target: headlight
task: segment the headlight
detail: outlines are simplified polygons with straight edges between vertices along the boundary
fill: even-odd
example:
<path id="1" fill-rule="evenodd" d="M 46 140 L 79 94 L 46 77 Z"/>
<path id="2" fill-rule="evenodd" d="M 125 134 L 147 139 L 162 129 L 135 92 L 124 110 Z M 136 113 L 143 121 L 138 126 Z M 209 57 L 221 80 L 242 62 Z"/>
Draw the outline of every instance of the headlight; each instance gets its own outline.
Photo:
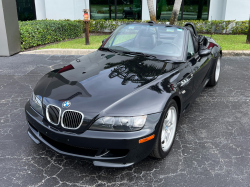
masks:
<path id="1" fill-rule="evenodd" d="M 42 101 L 40 100 L 42 100 L 41 96 L 36 96 L 33 92 L 30 100 L 30 104 L 32 107 L 33 108 L 39 113 L 42 115 L 43 115 L 42 105 Z"/>
<path id="2" fill-rule="evenodd" d="M 142 129 L 145 124 L 147 116 L 145 115 L 146 116 L 128 117 L 103 117 L 94 122 L 90 128 L 90 130 L 94 130 L 111 131 L 136 131 Z"/>

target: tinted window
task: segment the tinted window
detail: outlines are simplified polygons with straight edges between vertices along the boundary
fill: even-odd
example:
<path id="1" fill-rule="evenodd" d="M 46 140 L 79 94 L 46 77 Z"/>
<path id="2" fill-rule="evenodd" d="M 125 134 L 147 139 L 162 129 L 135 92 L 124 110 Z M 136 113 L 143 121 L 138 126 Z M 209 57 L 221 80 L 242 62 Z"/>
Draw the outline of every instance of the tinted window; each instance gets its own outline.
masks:
<path id="1" fill-rule="evenodd" d="M 189 35 L 188 39 L 189 37 L 188 44 L 188 48 L 187 59 L 191 59 L 189 58 L 193 57 L 194 53 L 194 48 L 193 43 L 190 32 Z"/>
<path id="2" fill-rule="evenodd" d="M 33 20 L 36 19 L 35 7 L 34 0 L 16 0 L 17 5 L 18 19 L 21 21 Z"/>
<path id="3" fill-rule="evenodd" d="M 115 6 L 114 1 L 108 0 L 91 0 L 90 3 L 90 11 L 91 19 L 115 19 Z"/>
<path id="4" fill-rule="evenodd" d="M 174 4 L 175 1 L 173 0 L 157 0 L 157 5 L 156 9 L 157 19 L 164 20 L 170 20 Z M 178 19 L 179 20 L 181 15 L 180 10 L 179 14 Z"/>
<path id="5" fill-rule="evenodd" d="M 207 20 L 208 18 L 208 13 L 210 2 L 210 0 L 182 0 L 182 6 L 181 6 L 178 18 L 178 20 L 182 19 L 187 20 L 198 20 L 202 19 L 203 20 Z M 157 9 L 156 13 L 157 15 L 157 19 L 166 20 L 170 20 L 175 0 L 157 0 Z"/>
<path id="6" fill-rule="evenodd" d="M 196 20 L 194 19 L 201 20 L 207 20 L 208 18 L 208 13 L 210 2 L 210 0 L 184 0 L 184 4 L 183 19 L 186 20 Z"/>
<path id="7" fill-rule="evenodd" d="M 146 54 L 159 55 L 167 56 L 171 57 L 175 59 L 180 59 L 182 55 L 183 48 L 184 34 L 185 33 L 183 29 L 170 26 L 160 25 L 155 25 L 151 26 L 146 24 L 130 24 L 128 25 L 123 25 L 118 28 L 112 35 L 104 47 L 106 47 L 118 50 L 124 51 L 141 52 Z"/>
<path id="8" fill-rule="evenodd" d="M 141 0 L 90 0 L 90 9 L 91 19 L 133 19 L 140 20 L 141 18 L 141 9 L 142 5 Z"/>
<path id="9" fill-rule="evenodd" d="M 131 19 L 140 20 L 141 18 L 141 0 L 117 0 L 117 19 Z"/>

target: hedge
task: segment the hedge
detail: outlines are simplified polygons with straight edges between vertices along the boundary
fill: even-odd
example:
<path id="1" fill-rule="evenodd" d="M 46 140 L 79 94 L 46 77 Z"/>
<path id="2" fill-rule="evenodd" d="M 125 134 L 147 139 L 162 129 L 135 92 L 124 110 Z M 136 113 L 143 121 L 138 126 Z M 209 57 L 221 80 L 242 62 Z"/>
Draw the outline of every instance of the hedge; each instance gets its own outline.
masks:
<path id="1" fill-rule="evenodd" d="M 37 46 L 55 42 L 60 41 L 67 39 L 71 39 L 76 38 L 82 36 L 82 31 L 81 24 L 78 23 L 73 21 L 63 20 L 56 21 L 54 20 L 34 20 L 36 21 L 31 21 L 19 22 L 19 26 L 21 41 L 21 49 L 22 51 L 29 48 Z"/>
<path id="2" fill-rule="evenodd" d="M 247 34 L 248 30 L 249 21 L 244 21 L 226 20 L 228 21 L 220 20 L 215 20 L 211 21 L 205 20 L 185 20 L 181 21 L 178 21 L 177 25 L 182 26 L 187 22 L 192 22 L 196 27 L 198 33 L 210 33 L 227 34 Z"/>
<path id="3" fill-rule="evenodd" d="M 182 26 L 187 22 L 191 22 L 196 26 L 197 32 L 202 33 L 212 33 L 210 32 L 222 34 L 220 33 L 231 34 L 247 34 L 248 28 L 248 21 L 239 21 L 231 20 L 227 21 L 221 20 L 215 20 L 211 21 L 205 20 L 183 20 L 177 22 L 177 25 Z M 111 32 L 115 30 L 118 26 L 124 23 L 135 22 L 147 22 L 149 21 L 133 20 L 129 20 L 125 19 L 127 20 L 90 20 L 90 22 L 89 26 L 90 32 Z M 159 20 L 156 22 L 164 24 L 168 24 L 168 20 Z M 75 20 L 75 22 L 77 22 L 81 24 L 83 29 L 84 29 L 84 24 L 82 20 Z"/>
<path id="4" fill-rule="evenodd" d="M 73 20 L 75 21 L 67 20 L 37 20 L 33 21 L 29 21 L 19 22 L 19 26 L 21 39 L 21 49 L 22 51 L 29 48 L 50 43 L 61 41 L 67 39 L 71 39 L 76 38 L 81 36 L 84 31 L 84 24 L 82 20 Z M 247 34 L 249 21 L 238 21 L 232 20 L 228 21 L 218 20 L 211 21 L 205 20 L 183 20 L 177 22 L 177 25 L 182 26 L 187 22 L 192 22 L 196 27 L 198 33 L 215 33 L 236 34 Z M 111 32 L 115 30 L 118 26 L 125 23 L 136 22 L 147 22 L 149 21 L 133 20 L 123 19 L 125 20 L 90 20 L 89 28 L 90 32 Z M 168 24 L 168 21 L 164 20 L 158 20 L 158 23 Z"/>

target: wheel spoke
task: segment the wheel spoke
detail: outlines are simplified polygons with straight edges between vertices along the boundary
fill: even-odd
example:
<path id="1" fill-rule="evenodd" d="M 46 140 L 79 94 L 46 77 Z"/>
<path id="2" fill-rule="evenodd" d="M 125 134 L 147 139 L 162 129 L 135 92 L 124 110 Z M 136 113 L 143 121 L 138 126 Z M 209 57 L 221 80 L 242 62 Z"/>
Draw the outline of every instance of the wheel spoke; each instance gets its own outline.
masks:
<path id="1" fill-rule="evenodd" d="M 220 72 L 220 58 L 219 58 L 216 65 L 215 78 L 216 83 L 217 82 L 219 78 Z"/>
<path id="2" fill-rule="evenodd" d="M 165 133 L 167 132 L 163 131 L 162 132 L 161 139 L 162 141 L 165 140 Z"/>
<path id="3" fill-rule="evenodd" d="M 174 136 L 176 129 L 177 117 L 177 113 L 175 107 L 171 106 L 173 107 L 170 107 L 167 113 L 167 115 L 163 123 L 161 135 L 161 146 L 163 151 L 167 151 L 171 146 L 174 138 Z"/>

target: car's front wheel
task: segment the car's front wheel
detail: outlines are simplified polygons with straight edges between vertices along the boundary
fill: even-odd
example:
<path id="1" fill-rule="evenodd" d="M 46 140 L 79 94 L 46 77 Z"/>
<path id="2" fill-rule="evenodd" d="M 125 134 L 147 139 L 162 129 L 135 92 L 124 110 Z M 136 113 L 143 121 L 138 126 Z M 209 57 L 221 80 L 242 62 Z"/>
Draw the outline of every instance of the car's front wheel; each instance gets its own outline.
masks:
<path id="1" fill-rule="evenodd" d="M 215 67 L 213 73 L 209 82 L 208 81 L 208 86 L 215 86 L 218 82 L 220 74 L 221 64 L 221 57 L 219 56 L 215 65 Z"/>
<path id="2" fill-rule="evenodd" d="M 162 158 L 166 157 L 168 153 L 169 153 L 173 144 L 176 132 L 177 125 L 178 119 L 178 108 L 176 102 L 173 100 L 171 100 L 166 108 L 167 109 L 165 113 L 164 114 L 164 118 L 161 123 L 161 125 L 156 141 L 154 148 L 150 155 L 151 156 L 157 158 Z"/>

